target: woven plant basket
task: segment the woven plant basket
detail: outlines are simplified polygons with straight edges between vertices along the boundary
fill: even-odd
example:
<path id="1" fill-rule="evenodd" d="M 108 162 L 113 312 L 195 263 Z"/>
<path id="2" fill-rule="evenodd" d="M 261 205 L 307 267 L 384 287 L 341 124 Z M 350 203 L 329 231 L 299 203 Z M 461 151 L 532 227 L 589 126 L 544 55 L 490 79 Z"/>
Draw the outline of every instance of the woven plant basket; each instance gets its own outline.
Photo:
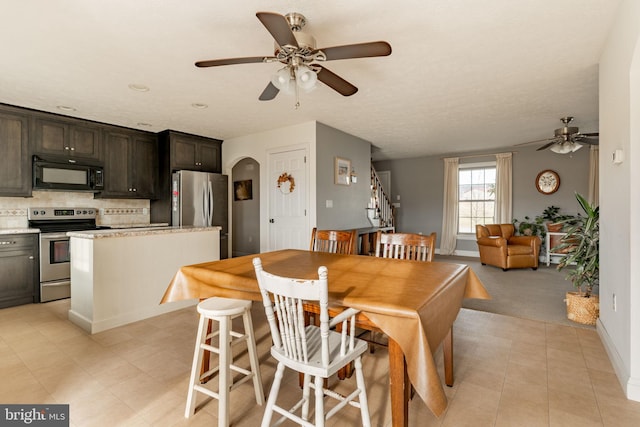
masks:
<path id="1" fill-rule="evenodd" d="M 567 292 L 565 301 L 567 306 L 567 318 L 578 323 L 590 325 L 595 325 L 596 321 L 599 316 L 599 297 L 593 295 L 587 299 L 583 294 L 576 292 Z"/>

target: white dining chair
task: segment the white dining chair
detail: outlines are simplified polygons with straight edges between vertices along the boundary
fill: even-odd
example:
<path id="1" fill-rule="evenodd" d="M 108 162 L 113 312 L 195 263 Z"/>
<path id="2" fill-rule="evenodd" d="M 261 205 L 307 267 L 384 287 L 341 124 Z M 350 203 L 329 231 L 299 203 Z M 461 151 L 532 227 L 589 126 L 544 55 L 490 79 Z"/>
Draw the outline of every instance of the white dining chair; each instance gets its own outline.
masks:
<path id="1" fill-rule="evenodd" d="M 264 271 L 260 258 L 256 257 L 253 262 L 269 325 L 273 342 L 271 354 L 278 362 L 274 380 L 267 402 L 261 426 L 266 427 L 270 425 L 274 410 L 283 417 L 276 421 L 276 425 L 287 418 L 303 426 L 324 427 L 325 422 L 348 404 L 360 408 L 363 427 L 370 427 L 370 422 L 361 356 L 367 349 L 367 342 L 355 338 L 355 316 L 359 310 L 346 309 L 330 321 L 328 311 L 328 272 L 326 266 L 318 269 L 319 280 L 306 280 L 277 276 Z M 283 408 L 276 403 L 285 367 L 304 374 L 302 397 L 292 408 Z M 356 389 L 348 395 L 344 396 L 324 388 L 324 380 L 353 361 L 355 367 Z M 320 326 L 310 325 L 305 326 L 304 317 L 304 304 L 318 304 L 320 308 Z M 315 390 L 315 424 L 308 422 L 311 389 Z M 325 414 L 324 402 L 325 395 L 340 401 Z M 337 325 L 341 325 L 341 333 L 330 329 Z M 295 414 L 300 410 L 300 415 Z"/>

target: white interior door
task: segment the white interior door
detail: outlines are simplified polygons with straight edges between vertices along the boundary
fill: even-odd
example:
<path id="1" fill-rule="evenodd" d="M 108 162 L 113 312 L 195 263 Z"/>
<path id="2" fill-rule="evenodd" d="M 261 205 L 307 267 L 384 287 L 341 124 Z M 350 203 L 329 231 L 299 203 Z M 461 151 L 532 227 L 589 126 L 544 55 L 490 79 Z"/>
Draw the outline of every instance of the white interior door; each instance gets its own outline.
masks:
<path id="1" fill-rule="evenodd" d="M 269 158 L 269 178 L 268 182 L 269 194 L 269 250 L 290 249 L 308 249 L 310 236 L 309 228 L 307 182 L 308 178 L 308 170 L 306 161 L 307 155 L 307 148 L 301 148 L 288 151 L 270 153 Z"/>

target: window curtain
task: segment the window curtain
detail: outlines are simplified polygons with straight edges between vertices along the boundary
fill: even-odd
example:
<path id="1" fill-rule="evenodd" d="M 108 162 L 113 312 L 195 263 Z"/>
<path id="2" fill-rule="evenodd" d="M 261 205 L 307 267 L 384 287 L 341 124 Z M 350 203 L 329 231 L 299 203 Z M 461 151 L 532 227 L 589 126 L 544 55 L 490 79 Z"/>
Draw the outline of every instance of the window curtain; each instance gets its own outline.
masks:
<path id="1" fill-rule="evenodd" d="M 599 203 L 599 147 L 594 145 L 590 145 L 589 172 L 589 188 L 588 201 L 593 205 L 597 206 Z"/>
<path id="2" fill-rule="evenodd" d="M 456 245 L 458 210 L 458 172 L 459 158 L 444 158 L 444 186 L 443 209 L 443 215 L 442 232 L 440 244 L 440 254 L 445 255 L 452 255 L 456 249 Z"/>
<path id="3" fill-rule="evenodd" d="M 512 153 L 500 153 L 496 155 L 496 186 L 494 219 L 497 224 L 512 222 Z"/>

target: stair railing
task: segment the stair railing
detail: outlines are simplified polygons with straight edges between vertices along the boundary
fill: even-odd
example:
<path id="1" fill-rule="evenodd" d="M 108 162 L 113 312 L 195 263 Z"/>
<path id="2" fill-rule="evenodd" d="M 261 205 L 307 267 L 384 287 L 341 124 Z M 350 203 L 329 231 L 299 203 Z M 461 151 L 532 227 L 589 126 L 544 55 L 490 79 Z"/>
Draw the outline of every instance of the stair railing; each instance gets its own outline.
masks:
<path id="1" fill-rule="evenodd" d="M 379 178 L 373 166 L 371 166 L 371 198 L 368 205 L 369 217 L 375 222 L 377 222 L 379 227 L 395 227 L 394 212 L 394 208 L 388 195 L 385 191 Z"/>

